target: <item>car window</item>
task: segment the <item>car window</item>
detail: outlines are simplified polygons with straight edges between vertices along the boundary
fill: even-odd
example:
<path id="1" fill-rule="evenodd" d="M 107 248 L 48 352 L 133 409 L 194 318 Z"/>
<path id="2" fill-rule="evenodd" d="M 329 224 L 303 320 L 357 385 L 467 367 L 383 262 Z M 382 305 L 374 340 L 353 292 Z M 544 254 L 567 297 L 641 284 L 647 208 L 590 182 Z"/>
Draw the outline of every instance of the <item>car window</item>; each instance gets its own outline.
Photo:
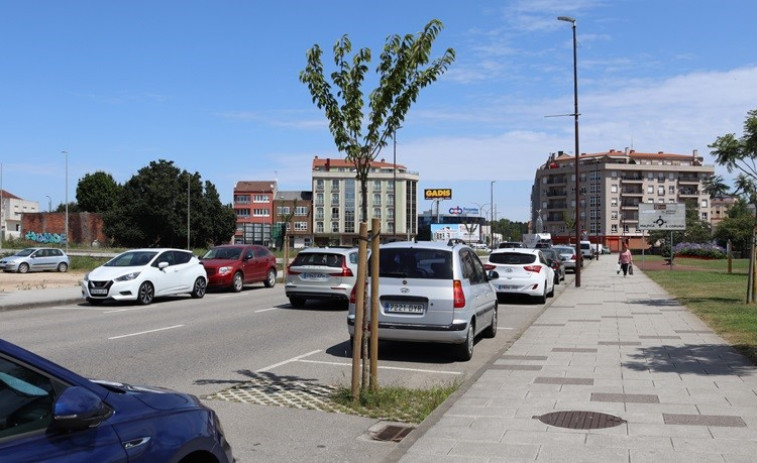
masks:
<path id="1" fill-rule="evenodd" d="M 469 250 L 465 249 L 461 251 L 461 259 L 463 263 L 463 274 L 464 278 L 468 278 L 472 284 L 477 284 L 486 282 L 485 272 L 479 260 L 475 254 Z"/>
<path id="2" fill-rule="evenodd" d="M 452 279 L 452 253 L 445 249 L 395 248 L 380 249 L 379 256 L 379 277 L 402 278 L 437 279 Z"/>
<path id="3" fill-rule="evenodd" d="M 309 265 L 321 265 L 319 266 L 327 265 L 327 258 L 328 254 L 324 253 L 300 252 L 295 258 L 292 265 L 296 266 Z"/>
<path id="4" fill-rule="evenodd" d="M 270 255 L 270 253 L 268 249 L 264 247 L 260 246 L 256 246 L 258 247 L 255 247 L 255 256 L 258 257 L 266 257 Z"/>
<path id="5" fill-rule="evenodd" d="M 172 251 L 173 259 L 173 265 L 184 264 L 189 262 L 193 256 L 193 254 L 189 252 L 179 251 Z"/>
<path id="6" fill-rule="evenodd" d="M 489 257 L 489 263 L 512 265 L 521 265 L 534 263 L 537 259 L 536 255 L 529 253 L 511 253 L 492 253 Z"/>
<path id="7" fill-rule="evenodd" d="M 351 264 L 357 264 L 358 262 L 358 253 L 356 252 L 353 252 L 349 253 L 349 260 Z"/>
<path id="8" fill-rule="evenodd" d="M 23 249 L 19 251 L 14 255 L 18 256 L 28 256 L 32 254 L 35 250 L 34 248 L 26 248 L 28 249 Z"/>
<path id="9" fill-rule="evenodd" d="M 54 394 L 54 387 L 49 378 L 11 360 L 4 358 L 0 358 L 0 440 L 7 437 L 26 433 L 47 428 L 51 423 Z"/>
<path id="10" fill-rule="evenodd" d="M 111 267 L 143 266 L 149 263 L 157 253 L 152 251 L 138 251 L 134 252 L 127 252 L 117 256 L 104 264 L 104 266 Z"/>
<path id="11" fill-rule="evenodd" d="M 158 268 L 160 263 L 163 262 L 168 262 L 168 266 L 174 265 L 174 261 L 173 252 L 171 251 L 165 251 L 159 255 L 157 259 L 152 263 L 152 266 Z"/>

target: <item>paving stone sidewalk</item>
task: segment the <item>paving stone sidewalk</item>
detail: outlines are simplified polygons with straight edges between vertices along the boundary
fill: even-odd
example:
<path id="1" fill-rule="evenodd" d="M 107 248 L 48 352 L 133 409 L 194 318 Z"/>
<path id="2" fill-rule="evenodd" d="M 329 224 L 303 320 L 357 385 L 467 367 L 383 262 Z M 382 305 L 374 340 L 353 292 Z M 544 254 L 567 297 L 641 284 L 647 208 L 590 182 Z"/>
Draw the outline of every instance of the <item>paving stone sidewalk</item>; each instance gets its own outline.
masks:
<path id="1" fill-rule="evenodd" d="M 660 462 L 757 462 L 757 368 L 639 270 L 629 277 L 615 274 L 616 256 L 604 256 L 583 269 L 580 289 L 571 284 L 504 354 L 494 359 L 476 380 L 414 431 L 387 460 L 405 462 L 621 462 L 625 463 Z"/>

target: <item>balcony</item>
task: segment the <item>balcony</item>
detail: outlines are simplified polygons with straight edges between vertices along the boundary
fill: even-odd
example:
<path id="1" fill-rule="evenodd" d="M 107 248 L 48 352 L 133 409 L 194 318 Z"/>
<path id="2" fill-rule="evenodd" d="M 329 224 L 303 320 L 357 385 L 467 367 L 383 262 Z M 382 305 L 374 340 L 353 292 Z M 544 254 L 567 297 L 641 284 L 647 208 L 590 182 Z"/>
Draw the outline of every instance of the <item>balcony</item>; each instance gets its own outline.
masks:
<path id="1" fill-rule="evenodd" d="M 686 184 L 691 184 L 698 185 L 699 183 L 699 178 L 695 176 L 679 176 L 678 181 L 679 185 Z"/>
<path id="2" fill-rule="evenodd" d="M 698 189 L 688 188 L 680 188 L 679 191 L 679 197 L 684 198 L 696 198 L 698 197 L 700 193 Z"/>
<path id="3" fill-rule="evenodd" d="M 621 183 L 642 183 L 643 181 L 643 176 L 640 174 L 624 174 L 626 175 L 621 175 L 620 179 Z"/>

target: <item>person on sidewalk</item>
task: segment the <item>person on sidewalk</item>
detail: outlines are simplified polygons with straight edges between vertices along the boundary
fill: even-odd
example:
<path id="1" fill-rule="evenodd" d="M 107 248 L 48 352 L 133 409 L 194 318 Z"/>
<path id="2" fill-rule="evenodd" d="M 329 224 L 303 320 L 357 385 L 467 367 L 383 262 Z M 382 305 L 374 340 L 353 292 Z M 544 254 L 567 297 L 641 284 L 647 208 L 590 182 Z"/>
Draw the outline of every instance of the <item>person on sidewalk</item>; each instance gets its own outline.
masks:
<path id="1" fill-rule="evenodd" d="M 624 245 L 621 253 L 619 254 L 618 263 L 621 267 L 624 277 L 626 277 L 633 262 L 632 255 L 629 248 Z"/>

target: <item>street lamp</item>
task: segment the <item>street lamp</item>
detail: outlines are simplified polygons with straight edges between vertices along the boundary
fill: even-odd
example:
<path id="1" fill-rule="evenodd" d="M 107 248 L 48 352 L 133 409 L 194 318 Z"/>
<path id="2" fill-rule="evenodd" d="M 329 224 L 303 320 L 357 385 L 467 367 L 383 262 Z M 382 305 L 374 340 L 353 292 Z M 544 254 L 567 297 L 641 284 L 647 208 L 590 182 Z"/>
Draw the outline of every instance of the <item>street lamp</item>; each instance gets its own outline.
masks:
<path id="1" fill-rule="evenodd" d="M 576 27 L 576 19 L 568 16 L 558 16 L 558 20 L 572 23 L 573 49 L 573 69 L 574 91 L 574 116 L 575 154 L 575 190 L 576 212 L 576 229 L 575 233 L 576 237 L 576 245 L 578 261 L 575 271 L 575 287 L 581 287 L 581 266 L 582 256 L 580 252 L 580 188 L 579 165 L 579 158 L 580 154 L 579 147 L 579 116 L 578 95 L 577 72 L 577 50 Z"/>
<path id="2" fill-rule="evenodd" d="M 51 196 L 47 195 L 46 196 L 48 199 L 48 212 L 51 212 Z"/>
<path id="3" fill-rule="evenodd" d="M 69 244 L 69 213 L 68 190 L 68 151 L 62 151 L 65 157 L 65 246 L 66 252 L 68 252 Z"/>
<path id="4" fill-rule="evenodd" d="M 494 243 L 493 239 L 494 233 L 493 234 L 494 218 L 494 210 L 493 191 L 493 187 L 495 182 L 494 180 L 490 182 L 490 248 L 494 250 Z"/>

